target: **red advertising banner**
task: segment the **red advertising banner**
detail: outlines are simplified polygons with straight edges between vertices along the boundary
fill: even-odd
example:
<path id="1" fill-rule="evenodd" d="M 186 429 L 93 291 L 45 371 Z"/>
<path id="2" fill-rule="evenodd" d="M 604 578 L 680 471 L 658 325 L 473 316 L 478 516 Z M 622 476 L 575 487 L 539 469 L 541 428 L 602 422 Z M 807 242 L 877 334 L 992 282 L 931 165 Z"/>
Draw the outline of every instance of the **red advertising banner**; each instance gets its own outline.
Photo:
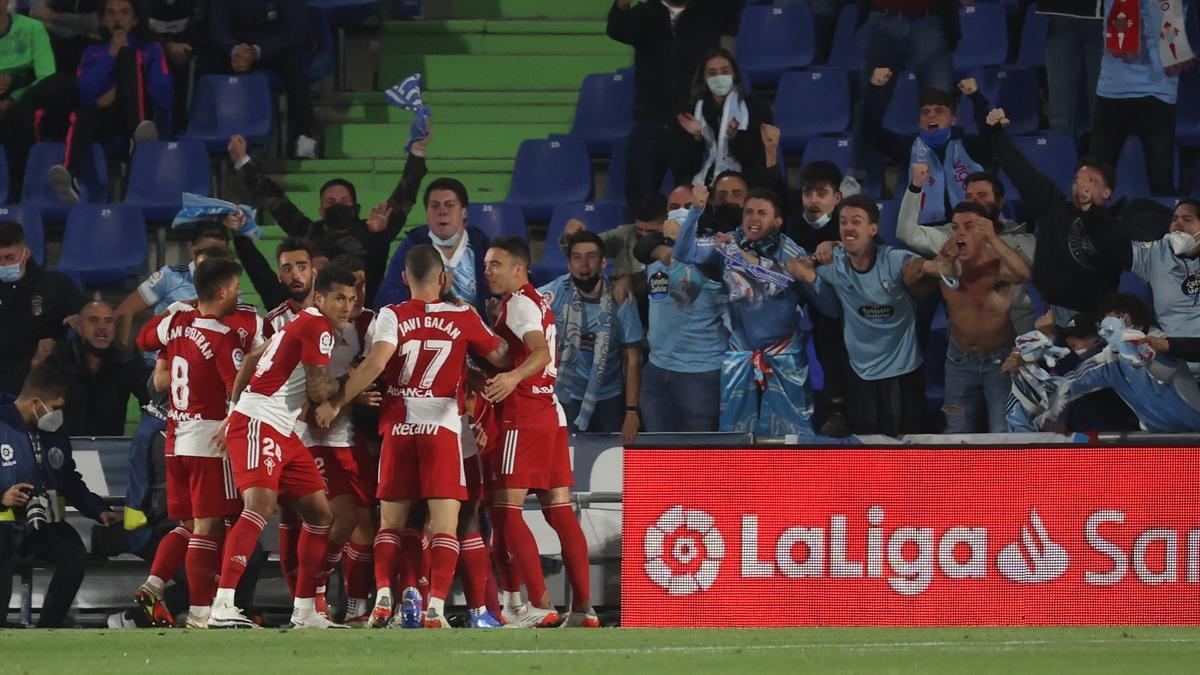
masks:
<path id="1" fill-rule="evenodd" d="M 627 627 L 676 627 L 1200 624 L 1200 448 L 882 449 L 628 449 L 624 455 L 622 624 Z"/>

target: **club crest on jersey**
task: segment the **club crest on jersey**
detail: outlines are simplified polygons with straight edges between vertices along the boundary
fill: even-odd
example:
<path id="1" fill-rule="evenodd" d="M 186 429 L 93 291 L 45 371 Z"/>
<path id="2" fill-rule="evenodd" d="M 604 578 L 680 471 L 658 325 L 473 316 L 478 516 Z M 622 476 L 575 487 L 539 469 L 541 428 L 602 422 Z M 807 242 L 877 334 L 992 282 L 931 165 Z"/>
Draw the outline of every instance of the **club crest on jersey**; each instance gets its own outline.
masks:
<path id="1" fill-rule="evenodd" d="M 331 355 L 334 347 L 334 340 L 333 335 L 329 332 L 323 332 L 319 339 L 319 349 L 322 354 Z"/>
<path id="2" fill-rule="evenodd" d="M 238 328 L 237 332 L 240 341 L 244 344 L 246 343 L 248 336 L 248 331 L 245 330 L 245 328 Z"/>
<path id="3" fill-rule="evenodd" d="M 15 453 L 13 448 L 10 444 L 0 445 L 0 466 L 6 467 L 15 465 L 14 457 Z"/>
<path id="4" fill-rule="evenodd" d="M 47 460 L 53 469 L 60 469 L 63 465 L 65 458 L 63 451 L 57 447 L 51 447 L 47 454 Z"/>
<path id="5" fill-rule="evenodd" d="M 269 476 L 273 474 L 273 470 L 275 466 L 275 461 L 271 458 L 266 458 L 263 463 L 266 469 Z"/>
<path id="6" fill-rule="evenodd" d="M 31 299 L 31 315 L 38 318 L 43 312 L 43 300 L 41 295 L 34 295 Z"/>

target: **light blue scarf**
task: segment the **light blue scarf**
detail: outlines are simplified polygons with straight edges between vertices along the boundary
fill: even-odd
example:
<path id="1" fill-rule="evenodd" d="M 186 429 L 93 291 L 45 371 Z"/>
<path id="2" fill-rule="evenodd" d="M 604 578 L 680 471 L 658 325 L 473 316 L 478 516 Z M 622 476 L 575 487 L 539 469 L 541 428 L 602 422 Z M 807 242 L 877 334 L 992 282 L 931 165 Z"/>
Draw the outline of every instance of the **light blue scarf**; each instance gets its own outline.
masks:
<path id="1" fill-rule="evenodd" d="M 913 143 L 909 164 L 922 163 L 929 165 L 929 178 L 922 188 L 921 205 L 919 220 L 920 224 L 937 223 L 947 220 L 945 209 L 947 190 L 949 190 L 950 204 L 957 204 L 965 200 L 964 180 L 970 174 L 982 170 L 981 166 L 968 155 L 961 140 L 952 138 L 947 143 L 945 149 L 945 163 L 939 158 L 937 153 L 919 137 Z M 909 176 L 909 184 L 911 184 L 912 176 L 910 167 Z"/>
<path id="2" fill-rule="evenodd" d="M 609 364 L 608 356 L 612 327 L 616 313 L 616 306 L 606 281 L 601 277 L 598 325 L 593 346 L 593 364 L 575 425 L 581 432 L 587 429 L 597 401 L 597 394 L 606 377 Z M 564 319 L 563 347 L 559 362 L 559 376 L 569 388 L 574 389 L 576 374 L 575 368 L 564 368 L 563 365 L 573 363 L 579 358 L 586 319 L 583 297 L 569 279 L 565 285 L 570 294 Z"/>

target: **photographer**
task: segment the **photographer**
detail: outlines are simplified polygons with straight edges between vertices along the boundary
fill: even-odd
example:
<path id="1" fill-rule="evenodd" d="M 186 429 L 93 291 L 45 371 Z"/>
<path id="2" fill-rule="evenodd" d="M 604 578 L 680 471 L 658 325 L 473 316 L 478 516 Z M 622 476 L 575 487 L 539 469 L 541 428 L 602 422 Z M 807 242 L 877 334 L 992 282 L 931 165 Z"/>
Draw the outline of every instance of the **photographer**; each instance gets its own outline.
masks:
<path id="1" fill-rule="evenodd" d="M 61 627 L 84 575 L 86 550 L 76 530 L 64 520 L 66 503 L 106 526 L 118 522 L 121 516 L 106 509 L 101 497 L 91 492 L 75 468 L 69 437 L 61 431 L 63 406 L 69 383 L 65 374 L 53 362 L 45 362 L 31 369 L 18 396 L 0 395 L 0 558 L 0 597 L 5 600 L 0 615 L 0 627 L 6 626 L 8 600 L 11 596 L 12 577 L 20 563 L 33 559 L 48 561 L 54 565 L 54 573 L 45 595 L 37 627 Z"/>

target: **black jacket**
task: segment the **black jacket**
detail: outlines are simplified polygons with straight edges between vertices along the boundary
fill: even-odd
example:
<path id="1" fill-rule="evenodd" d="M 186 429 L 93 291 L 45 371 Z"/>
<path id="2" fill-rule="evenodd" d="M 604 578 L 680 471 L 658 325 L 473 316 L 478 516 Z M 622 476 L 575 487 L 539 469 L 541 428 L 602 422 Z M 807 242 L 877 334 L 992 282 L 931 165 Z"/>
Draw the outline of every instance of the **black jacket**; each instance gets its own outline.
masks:
<path id="1" fill-rule="evenodd" d="M 77 337 L 60 341 L 55 346 L 54 357 L 69 374 L 71 383 L 64 408 L 64 431 L 71 436 L 124 436 L 127 403 L 131 394 L 143 405 L 149 401 L 147 384 L 151 371 L 140 355 L 114 343 L 101 358 L 100 368 L 94 373 L 87 367 L 82 338 Z"/>
<path id="2" fill-rule="evenodd" d="M 676 114 L 683 112 L 690 95 L 690 88 L 702 54 L 719 45 L 721 35 L 731 35 L 735 32 L 738 11 L 745 0 L 690 0 L 673 27 L 668 10 L 659 0 L 652 0 L 621 11 L 615 1 L 608 15 L 607 32 L 610 38 L 634 47 L 636 72 L 635 85 L 636 92 L 634 116 L 636 122 L 673 126 L 677 125 Z"/>
<path id="3" fill-rule="evenodd" d="M 960 4 L 959 0 L 937 0 L 937 13 L 940 20 L 948 51 L 954 51 L 961 36 L 961 26 L 959 12 Z M 872 0 L 856 0 L 857 12 L 857 18 L 856 27 L 861 27 L 866 21 L 872 9 Z"/>
<path id="4" fill-rule="evenodd" d="M 83 299 L 78 289 L 69 278 L 57 272 L 48 272 L 31 259 L 26 264 L 26 274 L 15 283 L 0 283 L 0 349 L 0 391 L 18 393 L 38 344 L 43 339 L 56 339 L 66 334 L 63 319 L 78 312 L 83 304 Z"/>
<path id="5" fill-rule="evenodd" d="M 210 0 L 209 32 L 211 40 L 221 56 L 228 56 L 237 45 L 244 43 L 258 46 L 261 50 L 260 60 L 269 62 L 284 56 L 291 48 L 304 46 L 308 39 L 306 7 L 302 0 Z"/>
<path id="6" fill-rule="evenodd" d="M 748 127 L 737 132 L 729 143 L 730 154 L 741 164 L 741 171 L 747 178 L 748 183 L 755 184 L 761 182 L 765 167 L 765 153 L 760 130 L 761 124 L 774 124 L 772 108 L 765 100 L 751 95 L 744 99 L 749 113 L 750 121 Z M 704 139 L 697 139 L 685 133 L 687 141 L 681 148 L 681 157 L 676 158 L 690 170 L 687 175 L 678 177 L 677 183 L 688 183 L 691 179 L 703 166 L 707 151 Z M 706 104 L 703 109 L 705 117 L 714 134 L 719 133 L 719 126 L 722 110 L 710 97 L 706 97 Z M 715 175 L 708 175 L 704 182 L 710 186 Z M 777 166 L 773 173 L 779 173 Z"/>
<path id="7" fill-rule="evenodd" d="M 208 3 L 203 0 L 150 0 L 148 7 L 147 28 L 155 40 L 162 42 L 168 41 L 186 43 L 194 48 L 208 42 L 206 14 Z"/>

